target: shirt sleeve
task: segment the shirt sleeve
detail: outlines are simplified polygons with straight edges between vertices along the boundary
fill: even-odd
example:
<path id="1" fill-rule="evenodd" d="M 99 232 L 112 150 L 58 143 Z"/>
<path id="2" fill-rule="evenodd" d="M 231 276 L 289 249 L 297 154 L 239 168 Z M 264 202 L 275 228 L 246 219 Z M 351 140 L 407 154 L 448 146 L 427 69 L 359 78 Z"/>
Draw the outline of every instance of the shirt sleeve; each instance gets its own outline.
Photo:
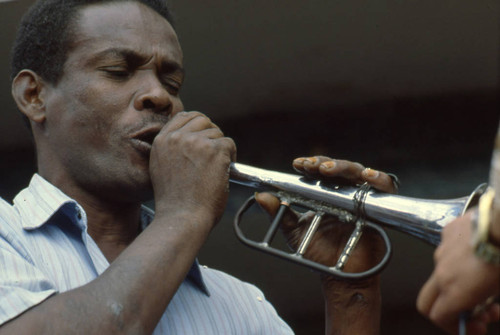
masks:
<path id="1" fill-rule="evenodd" d="M 258 288 L 252 284 L 244 283 L 247 288 L 249 296 L 249 300 L 254 301 L 254 306 L 253 310 L 255 311 L 255 322 L 261 322 L 264 330 L 260 333 L 265 334 L 274 334 L 293 335 L 294 333 L 287 323 L 281 318 L 274 307 L 265 297 L 263 292 Z"/>
<path id="2" fill-rule="evenodd" d="M 220 321 L 225 320 L 234 327 L 232 333 L 271 334 L 287 335 L 294 334 L 292 330 L 280 316 L 272 305 L 265 297 L 262 291 L 252 284 L 240 280 L 232 276 L 220 271 L 212 269 L 203 268 L 203 277 L 210 292 L 211 310 L 214 313 L 221 311 L 216 319 Z"/>
<path id="3" fill-rule="evenodd" d="M 45 276 L 40 270 L 35 267 L 29 255 L 20 240 L 9 226 L 0 216 L 0 325 L 1 325 L 14 318 L 36 305 L 40 303 L 56 292 L 55 285 L 49 280 Z"/>

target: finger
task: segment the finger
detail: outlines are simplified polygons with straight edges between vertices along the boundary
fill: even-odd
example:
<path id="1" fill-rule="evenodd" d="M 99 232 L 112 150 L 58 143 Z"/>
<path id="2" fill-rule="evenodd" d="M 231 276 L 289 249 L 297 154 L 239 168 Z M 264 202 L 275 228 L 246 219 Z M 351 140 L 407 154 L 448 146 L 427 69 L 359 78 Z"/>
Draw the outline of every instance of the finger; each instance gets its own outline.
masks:
<path id="1" fill-rule="evenodd" d="M 216 138 L 212 139 L 216 144 L 217 151 L 220 153 L 225 153 L 229 156 L 230 162 L 236 162 L 236 158 L 237 150 L 234 140 L 228 137 L 219 137 L 221 138 Z M 229 174 L 229 169 L 228 172 Z"/>
<path id="2" fill-rule="evenodd" d="M 265 192 L 263 193 L 256 193 L 255 198 L 258 204 L 273 218 L 276 214 L 281 204 L 281 200 L 270 193 Z M 289 207 L 288 207 L 284 214 L 282 219 L 281 226 L 284 232 L 288 232 L 293 229 L 298 227 L 299 219 L 299 215 Z"/>
<path id="3" fill-rule="evenodd" d="M 485 322 L 479 319 L 473 319 L 468 321 L 466 326 L 467 334 L 470 335 L 482 335 L 487 333 L 487 326 L 488 326 L 487 322 Z"/>
<path id="4" fill-rule="evenodd" d="M 500 318 L 500 305 L 497 303 L 491 303 L 491 304 L 484 306 L 481 307 L 479 311 L 474 313 L 473 318 L 473 319 L 487 324 L 490 323 L 497 322 Z"/>
<path id="5" fill-rule="evenodd" d="M 493 303 L 488 307 L 487 312 L 489 319 L 488 323 L 489 322 L 491 323 L 500 321 L 500 303 Z"/>
<path id="6" fill-rule="evenodd" d="M 433 256 L 433 258 L 434 264 L 438 264 L 440 259 L 442 259 L 443 255 L 447 254 L 446 253 L 446 251 L 444 247 L 444 244 L 441 243 L 435 250 Z"/>
<path id="7" fill-rule="evenodd" d="M 354 183 L 359 183 L 363 182 L 361 174 L 365 167 L 359 163 L 345 160 L 330 160 L 321 163 L 319 170 L 322 175 L 330 177 L 338 177 L 347 179 Z"/>
<path id="8" fill-rule="evenodd" d="M 331 161 L 334 159 L 324 156 L 314 156 L 310 157 L 303 157 L 295 159 L 292 164 L 293 168 L 300 173 L 304 173 L 314 175 L 318 174 L 320 166 L 323 162 Z"/>
<path id="9" fill-rule="evenodd" d="M 224 147 L 227 148 L 228 152 L 230 153 L 230 158 L 231 162 L 236 162 L 237 160 L 237 148 L 235 143 L 233 139 L 228 137 L 224 137 L 218 140 L 221 142 L 222 142 Z"/>
<path id="10" fill-rule="evenodd" d="M 263 193 L 255 193 L 255 198 L 258 204 L 271 216 L 275 216 L 279 208 L 280 204 L 280 200 L 276 197 L 269 193 L 265 192 Z"/>
<path id="11" fill-rule="evenodd" d="M 429 317 L 432 307 L 435 301 L 439 294 L 439 288 L 436 277 L 435 277 L 434 272 L 425 284 L 420 291 L 418 296 L 416 306 L 417 304 L 417 309 L 423 316 Z"/>
<path id="12" fill-rule="evenodd" d="M 203 129 L 199 131 L 199 134 L 204 136 L 207 138 L 212 139 L 216 139 L 224 137 L 224 135 L 220 129 L 218 128 L 210 128 L 206 129 Z"/>
<path id="13" fill-rule="evenodd" d="M 173 145 L 182 146 L 185 148 L 199 148 L 202 154 L 212 155 L 227 154 L 232 162 L 234 157 L 235 159 L 236 145 L 232 139 L 224 136 L 222 132 L 217 128 L 209 128 L 196 131 L 192 131 L 176 130 L 165 134 L 165 138 L 169 139 Z M 187 126 L 183 128 L 189 127 Z"/>
<path id="14" fill-rule="evenodd" d="M 500 315 L 500 305 L 497 303 L 495 303 L 490 305 L 485 309 L 480 312 L 474 314 L 467 322 L 466 329 L 468 335 L 479 335 L 486 334 L 488 329 L 488 324 L 499 321 Z M 454 332 L 456 328 L 453 324 L 453 327 L 450 327 Z"/>
<path id="15" fill-rule="evenodd" d="M 367 182 L 373 187 L 381 191 L 389 193 L 397 193 L 398 189 L 396 184 L 395 184 L 393 179 L 387 174 L 383 172 L 369 168 L 365 168 L 361 173 L 361 175 L 365 182 Z"/>
<path id="16" fill-rule="evenodd" d="M 361 174 L 364 168 L 361 164 L 345 160 L 332 159 L 325 156 L 313 156 L 315 157 L 299 158 L 293 161 L 293 166 L 297 171 L 311 175 L 317 175 L 319 174 L 326 177 L 338 177 L 347 179 L 354 183 L 358 183 L 362 181 Z"/>
<path id="17" fill-rule="evenodd" d="M 298 158 L 293 161 L 293 168 L 299 172 L 314 176 L 319 174 L 326 177 L 334 177 L 343 178 L 351 182 L 360 184 L 366 182 L 378 190 L 389 193 L 397 193 L 398 189 L 398 185 L 394 181 L 392 177 L 385 173 L 374 169 L 366 168 L 359 163 L 346 160 L 338 160 L 323 156 L 315 156 L 311 157 L 304 157 Z"/>
<path id="18" fill-rule="evenodd" d="M 460 316 L 464 310 L 461 304 L 457 304 L 458 299 L 452 297 L 451 294 L 448 294 L 443 291 L 442 290 L 435 300 L 429 313 L 429 318 L 436 324 L 445 329 L 449 331 L 455 332 L 458 326 Z"/>
<path id="19" fill-rule="evenodd" d="M 183 130 L 194 132 L 201 130 L 208 129 L 217 129 L 222 135 L 222 131 L 206 116 L 200 113 L 195 112 L 192 116 L 182 127 Z"/>
<path id="20" fill-rule="evenodd" d="M 169 132 L 177 130 L 189 126 L 186 130 L 191 131 L 201 130 L 201 129 L 218 127 L 212 123 L 210 119 L 205 115 L 199 112 L 185 112 L 185 111 L 177 114 L 166 124 L 165 129 Z"/>

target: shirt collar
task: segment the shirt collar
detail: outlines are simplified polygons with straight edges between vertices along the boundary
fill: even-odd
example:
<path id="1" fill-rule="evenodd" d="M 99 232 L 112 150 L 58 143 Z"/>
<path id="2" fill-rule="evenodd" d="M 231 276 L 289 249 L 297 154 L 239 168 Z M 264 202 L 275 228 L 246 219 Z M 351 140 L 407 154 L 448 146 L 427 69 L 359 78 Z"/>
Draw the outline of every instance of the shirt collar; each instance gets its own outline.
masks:
<path id="1" fill-rule="evenodd" d="M 60 190 L 51 184 L 38 174 L 34 174 L 28 187 L 20 192 L 14 199 L 14 205 L 18 210 L 21 217 L 22 227 L 27 230 L 33 230 L 39 228 L 49 221 L 51 217 L 61 209 L 70 210 L 72 209 L 76 215 L 78 211 L 84 210 L 72 199 L 66 195 Z"/>
<path id="2" fill-rule="evenodd" d="M 24 230 L 34 230 L 39 228 L 50 221 L 55 214 L 61 211 L 69 217 L 75 224 L 79 225 L 81 230 L 86 230 L 86 220 L 76 220 L 77 215 L 84 215 L 84 210 L 77 202 L 65 194 L 38 174 L 34 174 L 28 187 L 20 192 L 13 201 L 21 217 L 21 223 Z M 186 278 L 191 281 L 202 291 L 209 296 L 210 294 L 207 287 L 203 279 L 199 263 L 195 260 L 188 273 Z M 141 221 L 142 229 L 144 229 L 150 224 L 154 217 L 154 211 L 145 206 L 142 206 L 141 215 Z"/>

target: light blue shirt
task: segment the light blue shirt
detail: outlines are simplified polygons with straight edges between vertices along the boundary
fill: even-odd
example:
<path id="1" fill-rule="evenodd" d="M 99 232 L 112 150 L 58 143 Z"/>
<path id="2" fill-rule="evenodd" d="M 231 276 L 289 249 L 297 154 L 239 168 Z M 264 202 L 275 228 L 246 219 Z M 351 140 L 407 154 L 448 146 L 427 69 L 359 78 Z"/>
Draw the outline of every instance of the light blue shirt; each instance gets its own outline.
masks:
<path id="1" fill-rule="evenodd" d="M 12 205 L 0 198 L 0 325 L 10 320 L 55 294 L 64 292 L 88 283 L 103 273 L 109 265 L 102 252 L 87 232 L 87 220 L 83 207 L 35 173 L 29 186 L 16 196 Z M 267 301 L 260 290 L 225 273 L 199 265 L 195 262 L 186 278 L 172 299 L 155 330 L 155 334 L 293 334 L 291 330 Z M 142 220 L 144 227 L 152 220 L 153 212 L 143 207 Z"/>

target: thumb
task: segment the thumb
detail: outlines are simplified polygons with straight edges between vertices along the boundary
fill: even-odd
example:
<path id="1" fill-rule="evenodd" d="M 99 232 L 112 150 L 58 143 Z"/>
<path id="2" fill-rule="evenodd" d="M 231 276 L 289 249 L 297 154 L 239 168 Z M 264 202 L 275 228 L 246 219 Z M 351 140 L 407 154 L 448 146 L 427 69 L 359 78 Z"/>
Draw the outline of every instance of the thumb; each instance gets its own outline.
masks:
<path id="1" fill-rule="evenodd" d="M 270 216 L 274 217 L 276 214 L 280 205 L 280 201 L 278 198 L 273 195 L 269 193 L 259 193 L 255 192 L 255 198 L 257 202 Z"/>

